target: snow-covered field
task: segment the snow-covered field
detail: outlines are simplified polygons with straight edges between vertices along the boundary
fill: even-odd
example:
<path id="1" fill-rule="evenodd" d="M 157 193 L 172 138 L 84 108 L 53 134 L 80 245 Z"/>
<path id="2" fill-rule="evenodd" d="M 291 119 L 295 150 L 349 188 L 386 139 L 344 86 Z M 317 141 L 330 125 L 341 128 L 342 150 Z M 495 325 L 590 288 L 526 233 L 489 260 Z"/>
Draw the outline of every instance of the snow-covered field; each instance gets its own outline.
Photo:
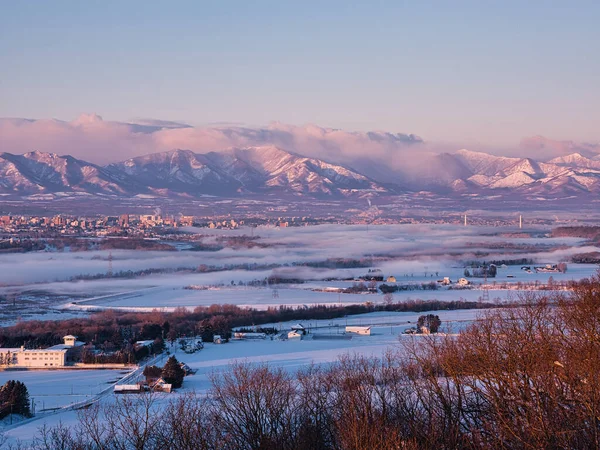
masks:
<path id="1" fill-rule="evenodd" d="M 126 370 L 78 370 L 16 370 L 0 371 L 0 385 L 11 379 L 19 380 L 26 384 L 32 401 L 35 405 L 35 410 L 39 412 L 64 407 L 93 397 L 128 373 Z"/>
<path id="2" fill-rule="evenodd" d="M 205 290 L 190 290 L 183 287 L 191 285 L 202 285 L 207 278 L 204 274 L 188 274 L 177 276 L 159 276 L 151 278 L 154 286 L 148 286 L 149 280 L 109 280 L 75 283 L 68 286 L 74 298 L 97 289 L 103 292 L 111 289 L 121 293 L 100 296 L 90 299 L 76 300 L 76 304 L 62 305 L 68 309 L 104 309 L 147 310 L 158 309 L 171 310 L 177 307 L 186 307 L 192 309 L 197 306 L 208 306 L 214 304 L 229 304 L 260 309 L 284 304 L 297 307 L 321 304 L 360 304 L 368 301 L 378 303 L 383 301 L 383 294 L 348 294 L 323 291 L 329 288 L 347 288 L 353 285 L 353 281 L 314 281 L 293 285 L 278 285 L 265 288 L 229 285 Z M 595 274 L 598 266 L 591 264 L 570 264 L 567 273 L 525 273 L 518 265 L 499 269 L 497 277 L 488 279 L 491 300 L 505 301 L 516 299 L 520 293 L 517 283 L 537 283 L 546 284 L 551 276 L 556 281 L 578 280 Z M 415 299 L 448 301 L 459 300 L 478 301 L 482 295 L 480 287 L 481 279 L 473 278 L 473 289 L 449 289 L 400 291 L 393 294 L 394 301 Z M 397 284 L 417 284 L 434 281 L 444 276 L 448 276 L 454 281 L 463 276 L 464 269 L 460 267 L 447 267 L 432 277 L 424 272 L 396 275 Z M 499 289 L 501 283 L 511 283 L 510 289 Z M 57 283 L 49 287 L 58 289 L 63 283 Z"/>
<path id="3" fill-rule="evenodd" d="M 333 278 L 353 278 L 365 275 L 369 268 L 336 269 L 307 267 L 301 264 L 333 258 L 374 259 L 385 277 L 394 275 L 398 284 L 422 284 L 448 277 L 455 281 L 465 273 L 462 261 L 531 258 L 539 265 L 567 260 L 575 253 L 600 250 L 577 239 L 556 239 L 545 237 L 544 230 L 529 238 L 504 237 L 498 233 L 519 231 L 511 229 L 424 225 L 382 226 L 369 227 L 326 225 L 315 227 L 280 229 L 259 228 L 254 231 L 268 247 L 229 249 L 212 252 L 161 252 L 113 251 L 113 270 L 139 270 L 149 268 L 168 268 L 257 264 L 262 270 L 243 270 L 239 268 L 205 273 L 181 272 L 128 279 L 118 278 L 73 282 L 63 281 L 74 275 L 106 273 L 108 252 L 60 253 L 43 253 L 0 256 L 0 284 L 22 284 L 21 294 L 32 307 L 36 307 L 36 298 L 46 297 L 48 312 L 63 308 L 67 314 L 103 308 L 133 310 L 191 308 L 216 304 L 231 304 L 259 309 L 282 305 L 299 307 L 321 304 L 383 303 L 383 294 L 350 294 L 327 292 L 327 288 L 349 288 L 354 281 L 322 281 Z M 332 320 L 302 323 L 314 334 L 337 335 L 348 325 L 372 325 L 372 336 L 357 336 L 350 340 L 293 340 L 235 341 L 220 345 L 210 343 L 200 352 L 191 355 L 172 349 L 179 359 L 198 371 L 195 375 L 186 378 L 182 392 L 195 391 L 204 394 L 210 387 L 210 375 L 226 372 L 234 361 L 263 362 L 293 371 L 313 363 L 328 364 L 347 352 L 378 357 L 388 350 L 401 349 L 400 340 L 414 339 L 401 333 L 416 322 L 419 313 L 373 313 Z M 11 378 L 22 380 L 27 385 L 37 410 L 58 408 L 93 397 L 122 375 L 119 371 L 64 371 L 0 372 L 0 384 Z M 569 264 L 567 273 L 526 273 L 518 266 L 501 267 L 496 278 L 488 280 L 490 300 L 514 300 L 520 293 L 518 283 L 547 283 L 550 276 L 556 281 L 578 280 L 595 274 L 599 266 Z M 393 294 L 393 300 L 477 300 L 482 296 L 481 279 L 472 279 L 474 289 L 462 290 L 449 289 L 400 291 Z M 29 439 L 40 425 L 75 424 L 76 412 L 62 411 L 9 429 L 6 435 L 11 439 Z M 455 332 L 473 321 L 481 310 L 437 311 L 449 332 Z M 305 283 L 250 287 L 246 283 L 281 274 L 283 269 L 284 278 L 305 279 Z M 210 239 L 229 234 L 248 234 L 248 229 L 233 232 L 215 231 Z M 8 295 L 13 287 L 0 287 L 0 295 Z M 205 290 L 183 289 L 192 285 L 210 287 Z M 273 327 L 288 330 L 292 323 L 278 324 Z M 501 283 L 510 283 L 509 289 L 495 289 Z M 264 269 L 269 264 L 286 266 L 273 269 Z M 115 401 L 111 393 L 102 402 Z"/>
<path id="4" fill-rule="evenodd" d="M 388 256 L 394 258 L 382 263 L 381 268 L 384 272 L 398 276 L 408 273 L 435 272 L 446 268 L 455 257 L 474 260 L 479 252 L 486 252 L 488 260 L 507 257 L 532 258 L 540 262 L 556 262 L 567 259 L 575 253 L 600 250 L 578 238 L 551 238 L 546 236 L 548 229 L 529 230 L 537 237 L 507 237 L 502 234 L 523 231 L 513 227 L 485 227 L 423 224 L 419 225 L 382 225 L 369 227 L 353 225 L 326 225 L 286 228 L 259 227 L 254 230 L 247 228 L 232 231 L 200 229 L 188 229 L 203 235 L 202 242 L 216 244 L 218 238 L 254 234 L 261 237 L 256 241 L 264 247 L 224 248 L 218 251 L 170 251 L 112 250 L 112 271 L 130 270 L 134 271 L 152 268 L 172 269 L 184 267 L 239 265 L 239 264 L 280 265 L 320 261 L 330 258 L 358 259 L 373 256 Z M 0 255 L 0 284 L 22 284 L 61 281 L 80 275 L 106 274 L 108 267 L 109 251 L 90 251 L 86 252 L 41 252 Z M 360 269 L 349 269 L 345 272 L 357 277 L 361 273 Z M 215 281 L 222 277 L 219 273 L 213 273 Z"/>
<path id="5" fill-rule="evenodd" d="M 324 281 L 330 279 L 355 279 L 365 275 L 370 267 L 351 267 L 373 260 L 372 268 L 380 269 L 385 277 L 395 276 L 398 284 L 419 284 L 449 277 L 454 281 L 463 276 L 465 262 L 529 258 L 539 265 L 568 261 L 573 254 L 600 250 L 579 238 L 550 238 L 547 229 L 520 230 L 515 227 L 466 227 L 430 224 L 426 225 L 390 225 L 370 226 L 327 225 L 289 228 L 259 227 L 255 229 L 223 230 L 191 229 L 203 243 L 221 245 L 219 239 L 253 233 L 257 237 L 254 247 L 224 248 L 217 251 L 166 251 L 113 250 L 112 255 L 112 271 L 152 269 L 163 271 L 185 268 L 190 270 L 128 278 L 117 277 L 83 281 L 64 281 L 79 275 L 107 274 L 108 266 L 108 251 L 68 252 L 46 252 L 0 255 L 0 296 L 18 296 L 21 301 L 14 309 L 0 314 L 0 325 L 12 324 L 18 318 L 54 318 L 52 312 L 63 306 L 71 314 L 88 310 L 108 308 L 145 310 L 203 306 L 226 303 L 257 308 L 282 305 L 349 304 L 382 301 L 382 295 L 363 295 L 322 292 L 328 288 L 348 288 L 354 282 Z M 569 264 L 567 273 L 526 273 L 517 266 L 500 267 L 496 279 L 489 279 L 491 299 L 502 301 L 516 297 L 517 283 L 547 283 L 550 277 L 557 281 L 576 280 L 595 274 L 598 266 Z M 478 286 L 483 279 L 472 279 L 474 290 L 401 291 L 394 294 L 395 301 L 411 299 L 435 300 L 477 300 L 482 296 Z M 306 281 L 300 284 L 271 286 L 267 288 L 249 288 L 244 285 L 259 283 L 271 276 Z M 327 259 L 343 260 L 350 268 L 324 268 Z M 190 285 L 219 287 L 203 291 L 185 290 Z M 495 290 L 493 284 L 514 283 L 508 291 Z M 203 272 L 194 271 L 200 266 L 223 269 Z M 34 307 L 44 304 L 43 312 Z"/>
<path id="6" fill-rule="evenodd" d="M 293 372 L 312 364 L 327 364 L 337 360 L 341 355 L 350 354 L 379 357 L 388 351 L 402 351 L 401 341 L 414 338 L 401 333 L 407 328 L 415 324 L 420 313 L 401 313 L 379 312 L 358 315 L 347 318 L 302 322 L 305 327 L 310 328 L 311 334 L 306 339 L 274 340 L 234 340 L 225 344 L 206 343 L 204 349 L 194 354 L 187 354 L 179 350 L 176 345 L 171 348 L 176 357 L 198 372 L 185 378 L 183 388 L 175 393 L 164 396 L 158 400 L 163 402 L 188 392 L 205 393 L 210 389 L 210 377 L 229 370 L 234 362 L 265 363 Z M 68 405 L 71 389 L 80 397 L 97 392 L 124 374 L 118 371 L 65 371 L 0 372 L 0 381 L 17 378 L 26 383 L 39 411 L 41 402 L 46 401 L 46 408 L 52 397 L 57 405 Z M 72 427 L 77 421 L 76 411 L 63 411 L 5 430 L 5 435 L 12 443 L 18 439 L 24 441 L 30 440 L 37 429 L 45 423 L 51 427 L 60 423 Z M 482 311 L 468 310 L 453 311 L 434 311 L 442 320 L 442 329 L 455 332 L 475 320 Z M 372 326 L 372 336 L 355 336 L 350 340 L 312 340 L 312 334 L 336 335 L 342 333 L 346 325 Z M 270 324 L 283 330 L 289 330 L 295 322 Z M 116 397 L 112 394 L 101 401 L 110 403 Z M 423 339 L 418 335 L 413 339 Z"/>

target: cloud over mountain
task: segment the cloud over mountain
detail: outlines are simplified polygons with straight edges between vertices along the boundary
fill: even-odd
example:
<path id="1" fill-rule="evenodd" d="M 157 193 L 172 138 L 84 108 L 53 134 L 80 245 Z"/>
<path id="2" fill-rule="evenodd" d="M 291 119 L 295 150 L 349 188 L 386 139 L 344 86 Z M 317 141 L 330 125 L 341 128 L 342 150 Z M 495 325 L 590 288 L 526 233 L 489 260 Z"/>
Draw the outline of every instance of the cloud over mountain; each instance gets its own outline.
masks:
<path id="1" fill-rule="evenodd" d="M 529 157 L 538 158 L 547 158 L 564 156 L 575 153 L 579 153 L 588 157 L 594 157 L 600 153 L 600 143 L 578 143 L 571 140 L 554 140 L 541 136 L 524 137 L 520 143 L 520 148 L 527 152 Z"/>
<path id="2" fill-rule="evenodd" d="M 219 151 L 230 148 L 272 145 L 313 157 L 327 157 L 328 159 L 346 163 L 368 153 L 375 158 L 384 157 L 390 153 L 424 143 L 420 137 L 410 134 L 379 132 L 350 132 L 311 125 L 301 127 L 277 123 L 261 128 L 230 126 L 193 127 L 175 122 L 144 119 L 134 123 L 106 121 L 96 114 L 85 114 L 70 122 L 55 120 L 0 119 L 0 152 L 23 153 L 35 150 L 61 154 L 68 154 L 100 164 L 104 164 L 121 160 L 125 157 L 132 157 L 179 148 L 183 148 L 198 152 Z"/>
<path id="3" fill-rule="evenodd" d="M 323 160 L 348 167 L 376 180 L 409 188 L 423 188 L 433 185 L 449 186 L 457 180 L 466 180 L 473 174 L 466 171 L 462 160 L 449 156 L 462 147 L 457 145 L 426 142 L 414 134 L 394 133 L 382 131 L 352 132 L 313 125 L 297 126 L 275 122 L 265 127 L 248 127 L 235 124 L 224 124 L 194 127 L 184 123 L 149 119 L 141 119 L 131 123 L 109 121 L 96 114 L 84 114 L 70 122 L 58 120 L 0 119 L 0 152 L 19 154 L 36 151 L 68 155 L 96 164 L 103 165 L 153 153 L 184 149 L 199 153 L 221 152 L 234 148 L 273 146 L 304 156 Z M 480 145 L 469 149 L 520 157 L 527 156 L 541 162 L 575 153 L 594 159 L 600 152 L 600 144 L 578 143 L 571 141 L 557 141 L 539 136 L 524 139 L 513 148 L 503 150 L 484 148 Z"/>

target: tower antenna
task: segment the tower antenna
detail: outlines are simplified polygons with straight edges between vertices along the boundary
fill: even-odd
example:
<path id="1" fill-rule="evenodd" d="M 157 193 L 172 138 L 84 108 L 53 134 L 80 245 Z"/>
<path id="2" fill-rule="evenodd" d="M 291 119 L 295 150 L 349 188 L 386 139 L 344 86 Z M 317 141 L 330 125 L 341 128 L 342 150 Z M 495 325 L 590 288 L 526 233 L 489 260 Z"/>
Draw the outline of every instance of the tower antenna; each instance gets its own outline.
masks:
<path id="1" fill-rule="evenodd" d="M 484 262 L 484 268 L 483 266 L 484 272 L 484 287 L 482 295 L 482 301 L 486 303 L 490 302 L 489 301 L 489 291 L 487 283 L 488 267 Z"/>

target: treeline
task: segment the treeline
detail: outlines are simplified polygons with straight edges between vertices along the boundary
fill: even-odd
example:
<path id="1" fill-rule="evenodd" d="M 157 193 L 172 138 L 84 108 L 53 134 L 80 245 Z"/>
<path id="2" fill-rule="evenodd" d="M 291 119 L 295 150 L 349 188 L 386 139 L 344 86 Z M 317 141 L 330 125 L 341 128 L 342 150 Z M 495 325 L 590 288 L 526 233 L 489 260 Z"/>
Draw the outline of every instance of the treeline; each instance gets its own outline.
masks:
<path id="1" fill-rule="evenodd" d="M 526 298 L 520 307 L 492 311 L 456 336 L 402 337 L 398 348 L 379 358 L 346 355 L 332 365 L 309 366 L 293 374 L 283 368 L 237 364 L 212 376 L 212 387 L 206 396 L 189 392 L 161 406 L 152 395 L 120 398 L 106 410 L 97 404 L 79 412 L 79 423 L 73 427 L 41 428 L 33 447 L 40 450 L 55 449 L 109 448 L 234 450 L 241 449 L 323 450 L 346 449 L 585 449 L 600 448 L 600 400 L 598 396 L 600 381 L 600 342 L 598 338 L 600 318 L 600 278 L 588 283 L 582 283 L 569 299 Z"/>
<path id="2" fill-rule="evenodd" d="M 96 239 L 73 237 L 60 237 L 62 238 L 46 239 L 45 243 L 59 251 L 63 251 L 67 248 L 71 251 L 108 250 L 124 250 L 169 251 L 175 251 L 174 246 L 151 239 L 146 239 L 139 237 L 114 237 L 102 239 Z"/>
<path id="3" fill-rule="evenodd" d="M 566 226 L 564 227 L 559 227 L 552 229 L 551 236 L 554 237 L 578 237 L 597 241 L 600 240 L 600 226 Z"/>
<path id="4" fill-rule="evenodd" d="M 179 308 L 172 312 L 155 311 L 151 312 L 128 312 L 107 310 L 95 313 L 86 318 L 78 318 L 59 321 L 24 321 L 9 327 L 0 328 L 0 347 L 15 348 L 23 345 L 28 348 L 42 348 L 61 343 L 63 335 L 70 334 L 78 336 L 79 340 L 92 344 L 98 349 L 108 352 L 124 351 L 118 362 L 134 362 L 145 355 L 134 353 L 144 351 L 133 349 L 132 344 L 138 340 L 174 340 L 179 337 L 201 335 L 204 341 L 211 341 L 216 333 L 228 339 L 233 328 L 290 321 L 324 320 L 378 311 L 419 312 L 438 310 L 479 309 L 498 307 L 493 303 L 473 302 L 465 301 L 409 300 L 400 302 L 386 301 L 384 305 L 371 303 L 352 305 L 320 305 L 304 308 L 295 308 L 283 306 L 269 308 L 265 310 L 242 308 L 232 305 L 214 305 L 207 307 L 197 307 L 192 311 L 185 308 Z"/>
<path id="5" fill-rule="evenodd" d="M 159 274 L 180 273 L 186 272 L 193 273 L 195 268 L 183 267 L 178 268 L 151 268 L 134 271 L 132 270 L 122 270 L 111 273 L 105 272 L 93 274 L 84 274 L 73 276 L 69 278 L 70 281 L 89 280 L 93 280 L 111 278 L 122 278 L 129 279 L 144 276 Z"/>
<path id="6" fill-rule="evenodd" d="M 600 264 L 600 252 L 594 251 L 595 252 L 590 252 L 574 254 L 571 258 L 572 263 L 598 264 Z"/>
<path id="7" fill-rule="evenodd" d="M 0 253 L 22 253 L 26 252 L 43 250 L 45 248 L 45 244 L 41 241 L 25 239 L 17 239 L 12 241 L 7 240 L 0 242 Z"/>
<path id="8" fill-rule="evenodd" d="M 328 259 L 321 261 L 304 262 L 300 263 L 293 264 L 299 266 L 304 266 L 316 268 L 342 269 L 351 268 L 363 268 L 372 267 L 374 259 L 372 258 L 362 258 L 358 259 L 342 258 L 328 258 Z"/>
<path id="9" fill-rule="evenodd" d="M 531 265 L 536 264 L 534 260 L 530 258 L 518 258 L 514 259 L 506 259 L 492 260 L 488 261 L 487 264 L 491 264 L 498 266 L 505 265 L 509 266 L 510 265 Z M 478 267 L 486 264 L 487 262 L 481 263 L 480 261 L 467 261 L 463 264 L 467 267 Z"/>
<path id="10" fill-rule="evenodd" d="M 416 291 L 421 290 L 426 291 L 433 290 L 437 290 L 440 288 L 436 282 L 428 282 L 430 283 L 410 284 L 396 284 L 392 285 L 382 284 L 379 286 L 379 290 L 384 294 L 388 293 L 392 293 L 400 291 Z"/>

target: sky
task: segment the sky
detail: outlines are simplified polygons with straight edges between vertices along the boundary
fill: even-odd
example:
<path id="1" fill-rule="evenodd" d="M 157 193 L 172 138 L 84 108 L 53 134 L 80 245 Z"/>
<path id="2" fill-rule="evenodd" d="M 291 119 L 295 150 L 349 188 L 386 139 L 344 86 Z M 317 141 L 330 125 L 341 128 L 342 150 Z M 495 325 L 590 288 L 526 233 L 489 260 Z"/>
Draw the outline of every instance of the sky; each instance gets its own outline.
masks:
<path id="1" fill-rule="evenodd" d="M 183 122 L 198 126 L 221 124 L 267 125 L 274 121 L 299 126 L 311 124 L 353 131 L 381 130 L 415 134 L 430 142 L 484 143 L 499 146 L 516 145 L 523 137 L 540 135 L 559 140 L 570 139 L 580 142 L 600 142 L 599 112 L 600 98 L 600 1 L 388 1 L 353 2 L 349 1 L 304 2 L 268 1 L 112 1 L 92 2 L 70 1 L 20 2 L 0 0 L 0 117 L 73 120 L 83 113 L 96 113 L 111 121 L 130 121 L 148 118 Z"/>

